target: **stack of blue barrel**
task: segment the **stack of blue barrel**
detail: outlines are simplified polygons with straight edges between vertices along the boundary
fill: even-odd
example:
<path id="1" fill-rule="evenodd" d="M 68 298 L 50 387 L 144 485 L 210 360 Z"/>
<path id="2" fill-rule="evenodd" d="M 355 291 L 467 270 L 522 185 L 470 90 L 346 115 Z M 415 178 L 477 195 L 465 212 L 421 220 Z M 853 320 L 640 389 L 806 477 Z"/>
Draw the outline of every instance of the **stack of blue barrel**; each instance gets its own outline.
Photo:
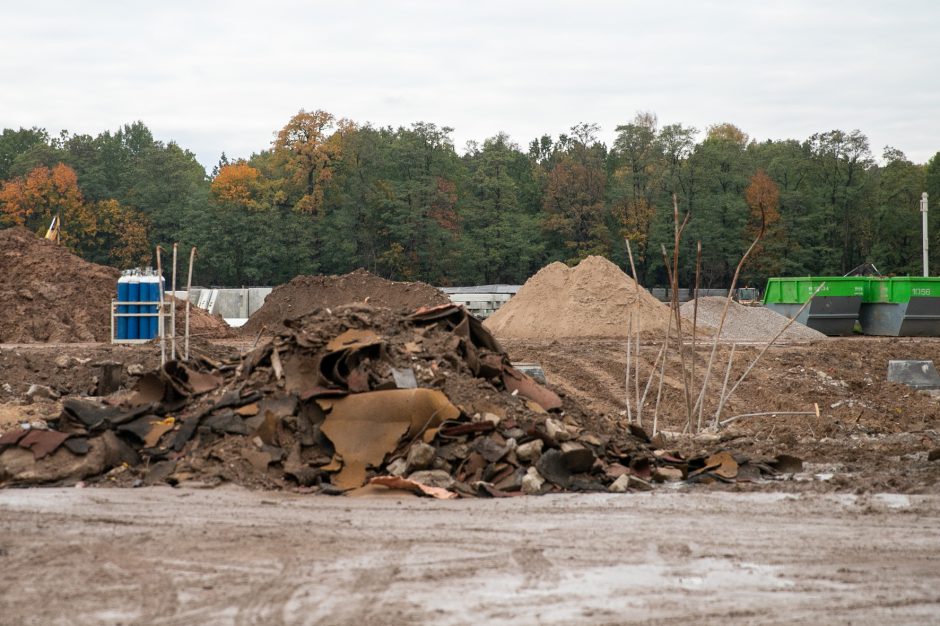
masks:
<path id="1" fill-rule="evenodd" d="M 116 340 L 149 340 L 157 337 L 159 332 L 158 305 L 154 304 L 118 304 L 117 313 L 149 314 L 145 316 L 118 316 L 116 322 Z M 149 268 L 143 270 L 139 269 L 123 271 L 117 286 L 117 302 L 137 303 L 158 303 L 160 299 L 160 290 L 164 285 L 164 280 Z"/>

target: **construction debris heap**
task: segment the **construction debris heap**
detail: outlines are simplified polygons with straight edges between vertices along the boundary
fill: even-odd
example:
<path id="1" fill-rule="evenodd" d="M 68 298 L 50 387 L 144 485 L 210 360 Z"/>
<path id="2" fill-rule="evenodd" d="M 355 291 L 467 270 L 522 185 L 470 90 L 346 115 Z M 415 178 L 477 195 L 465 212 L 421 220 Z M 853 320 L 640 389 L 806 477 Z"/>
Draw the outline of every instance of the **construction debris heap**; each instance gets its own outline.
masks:
<path id="1" fill-rule="evenodd" d="M 123 485 L 233 482 L 248 486 L 334 493 L 365 490 L 403 489 L 436 497 L 521 495 L 563 491 L 616 491 L 651 488 L 653 482 L 673 480 L 706 481 L 752 480 L 778 471 L 785 458 L 760 463 L 720 450 L 688 459 L 665 449 L 635 425 L 613 435 L 586 432 L 578 425 L 586 421 L 580 407 L 517 370 L 488 331 L 462 307 L 447 305 L 420 309 L 409 315 L 364 305 L 319 310 L 287 323 L 285 330 L 236 360 L 217 363 L 206 358 L 188 363 L 170 361 L 161 369 L 141 376 L 133 389 L 100 401 L 68 398 L 53 430 L 13 430 L 0 438 L 0 485 L 87 480 Z"/>

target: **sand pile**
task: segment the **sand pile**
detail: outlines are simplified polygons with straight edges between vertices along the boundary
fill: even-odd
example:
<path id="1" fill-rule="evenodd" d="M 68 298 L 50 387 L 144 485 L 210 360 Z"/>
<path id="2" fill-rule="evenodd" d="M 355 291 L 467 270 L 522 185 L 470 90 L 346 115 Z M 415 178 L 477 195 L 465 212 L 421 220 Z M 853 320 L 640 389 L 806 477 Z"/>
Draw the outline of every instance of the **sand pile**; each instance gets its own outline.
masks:
<path id="1" fill-rule="evenodd" d="M 766 342 L 773 338 L 790 321 L 784 316 L 767 308 L 756 306 L 745 306 L 731 301 L 721 335 L 721 340 L 748 342 Z M 698 312 L 698 324 L 717 330 L 725 304 L 725 297 L 704 297 L 699 299 Z M 782 342 L 803 342 L 824 339 L 825 335 L 795 321 L 778 340 Z M 685 317 L 692 319 L 695 300 L 683 304 L 680 309 Z"/>
<path id="2" fill-rule="evenodd" d="M 599 256 L 589 256 L 572 269 L 560 262 L 550 264 L 531 277 L 511 300 L 485 321 L 485 326 L 498 337 L 538 339 L 552 339 L 566 337 L 625 337 L 628 332 L 628 314 L 632 311 L 637 295 L 636 283 L 611 261 Z M 639 312 L 643 331 L 665 332 L 670 313 L 669 308 L 641 287 L 639 291 Z"/>
<path id="3" fill-rule="evenodd" d="M 87 262 L 71 253 L 65 247 L 41 238 L 23 227 L 14 227 L 0 231 L 0 342 L 6 343 L 107 341 L 110 334 L 109 306 L 116 293 L 116 284 L 120 273 L 116 269 Z"/>
<path id="4" fill-rule="evenodd" d="M 350 273 L 339 276 L 297 276 L 287 283 L 277 287 L 269 294 L 261 308 L 253 314 L 242 328 L 242 334 L 254 335 L 264 327 L 275 332 L 285 329 L 284 321 L 302 316 L 318 308 L 333 308 L 347 304 L 366 302 L 373 306 L 383 307 L 398 311 L 411 311 L 422 306 L 431 306 L 450 303 L 450 299 L 442 292 L 430 285 L 420 282 L 400 282 L 383 279 L 363 269 L 358 269 Z"/>

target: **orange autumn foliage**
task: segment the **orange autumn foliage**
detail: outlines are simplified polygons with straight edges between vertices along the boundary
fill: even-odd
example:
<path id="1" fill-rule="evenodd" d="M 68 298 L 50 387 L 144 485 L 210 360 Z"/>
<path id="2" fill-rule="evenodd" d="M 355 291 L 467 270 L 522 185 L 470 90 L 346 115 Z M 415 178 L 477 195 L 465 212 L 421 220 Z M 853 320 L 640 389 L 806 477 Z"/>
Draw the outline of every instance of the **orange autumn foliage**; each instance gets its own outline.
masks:
<path id="1" fill-rule="evenodd" d="M 325 186 L 333 179 L 333 163 L 342 155 L 341 138 L 338 134 L 328 135 L 329 130 L 333 128 L 335 119 L 333 115 L 321 110 L 309 112 L 302 109 L 278 133 L 274 143 L 274 153 L 301 196 L 294 207 L 301 212 L 318 213 L 323 204 Z M 340 125 L 344 126 L 344 121 L 340 119 Z"/>
<path id="2" fill-rule="evenodd" d="M 91 209 L 84 202 L 74 170 L 66 165 L 60 163 L 50 169 L 42 165 L 32 170 L 24 177 L 5 182 L 0 189 L 0 223 L 23 225 L 33 230 L 43 230 L 55 215 L 60 215 L 63 224 L 62 242 L 74 250 L 78 242 L 94 236 L 97 229 L 95 217 Z"/>
<path id="3" fill-rule="evenodd" d="M 259 208 L 257 197 L 261 174 L 259 170 L 242 161 L 223 166 L 211 183 L 211 190 L 214 196 L 221 202 L 230 203 L 249 208 Z"/>
<path id="4" fill-rule="evenodd" d="M 107 199 L 94 204 L 94 212 L 98 222 L 98 236 L 94 242 L 98 250 L 107 250 L 107 263 L 117 267 L 132 267 L 146 265 L 151 261 L 151 251 L 148 236 L 148 221 L 145 216 L 134 210 L 123 206 L 116 199 Z"/>

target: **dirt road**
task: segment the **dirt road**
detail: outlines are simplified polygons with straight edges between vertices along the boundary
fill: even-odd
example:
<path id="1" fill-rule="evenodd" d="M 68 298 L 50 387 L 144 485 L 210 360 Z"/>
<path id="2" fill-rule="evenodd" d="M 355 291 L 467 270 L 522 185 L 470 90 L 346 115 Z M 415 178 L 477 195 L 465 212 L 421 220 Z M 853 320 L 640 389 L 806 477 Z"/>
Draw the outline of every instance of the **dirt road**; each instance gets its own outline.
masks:
<path id="1" fill-rule="evenodd" d="M 936 623 L 940 618 L 940 496 L 663 493 L 627 495 L 582 495 L 446 502 L 395 497 L 367 499 L 316 497 L 226 488 L 214 490 L 154 489 L 37 489 L 0 491 L 0 624 L 353 624 L 494 624 L 751 623 Z"/>

